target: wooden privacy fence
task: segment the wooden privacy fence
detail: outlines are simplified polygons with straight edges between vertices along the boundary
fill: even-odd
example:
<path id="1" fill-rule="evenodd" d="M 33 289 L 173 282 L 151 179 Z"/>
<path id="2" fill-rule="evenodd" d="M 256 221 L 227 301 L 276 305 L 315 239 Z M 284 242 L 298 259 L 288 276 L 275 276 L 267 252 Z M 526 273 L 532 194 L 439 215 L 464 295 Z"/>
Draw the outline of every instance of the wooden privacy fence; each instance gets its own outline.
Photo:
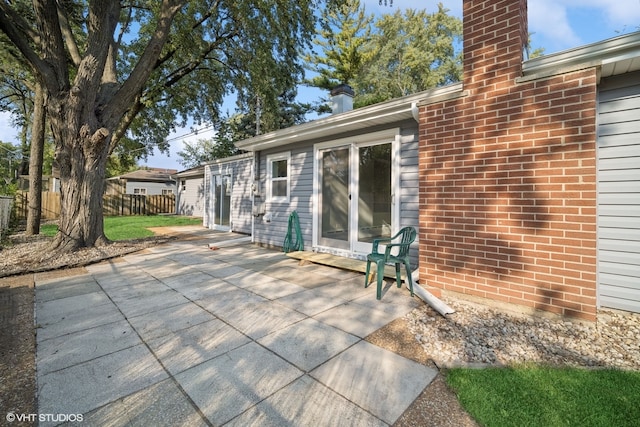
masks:
<path id="1" fill-rule="evenodd" d="M 134 195 L 124 194 L 122 195 L 105 195 L 103 198 L 103 215 L 108 216 L 153 215 L 160 214 L 175 214 L 175 195 Z M 60 214 L 60 193 L 48 192 L 42 192 L 42 219 L 57 219 Z M 18 219 L 26 219 L 27 213 L 28 193 L 22 192 L 16 194 L 16 214 Z"/>

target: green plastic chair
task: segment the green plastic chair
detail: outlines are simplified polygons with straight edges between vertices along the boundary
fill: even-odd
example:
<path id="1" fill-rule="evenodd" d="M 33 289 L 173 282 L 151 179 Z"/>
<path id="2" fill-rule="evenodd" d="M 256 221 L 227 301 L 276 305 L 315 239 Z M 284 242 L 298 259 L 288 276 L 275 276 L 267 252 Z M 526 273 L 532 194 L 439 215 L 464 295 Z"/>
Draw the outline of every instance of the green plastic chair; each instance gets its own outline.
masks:
<path id="1" fill-rule="evenodd" d="M 409 257 L 409 250 L 410 246 L 416 239 L 417 233 L 414 227 L 404 227 L 394 236 L 390 238 L 373 239 L 372 253 L 367 256 L 367 264 L 365 278 L 365 288 L 369 287 L 369 277 L 371 262 L 375 262 L 377 267 L 376 273 L 377 283 L 377 300 L 381 299 L 382 284 L 384 276 L 384 268 L 387 263 L 391 263 L 395 264 L 397 287 L 401 288 L 401 283 L 400 264 L 404 264 L 411 294 L 413 297 L 413 283 Z M 385 242 L 389 242 L 386 246 L 384 253 L 378 252 L 378 246 Z M 398 248 L 398 255 L 392 255 L 391 252 L 394 248 Z"/>

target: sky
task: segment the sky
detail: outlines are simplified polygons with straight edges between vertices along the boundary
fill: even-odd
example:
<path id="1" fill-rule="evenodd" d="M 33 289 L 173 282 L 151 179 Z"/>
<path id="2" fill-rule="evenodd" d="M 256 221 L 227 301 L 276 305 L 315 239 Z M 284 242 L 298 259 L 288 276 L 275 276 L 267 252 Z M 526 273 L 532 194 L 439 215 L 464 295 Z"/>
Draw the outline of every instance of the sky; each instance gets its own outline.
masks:
<path id="1" fill-rule="evenodd" d="M 531 49 L 543 48 L 546 55 L 615 37 L 640 30 L 640 0 L 528 0 L 529 30 L 531 34 Z M 157 152 L 145 162 L 140 162 L 141 166 L 156 167 L 183 170 L 178 153 L 182 148 L 185 141 L 194 142 L 199 139 L 207 139 L 213 137 L 213 130 L 202 126 L 196 134 L 192 128 L 182 129 L 168 137 L 171 146 L 169 156 Z M 399 9 L 425 7 L 429 13 L 437 10 L 438 0 L 420 2 L 417 6 L 415 0 L 394 0 L 392 7 L 380 5 L 378 0 L 361 0 L 369 14 L 392 13 Z M 18 131 L 10 126 L 10 119 L 6 113 L 0 113 L 0 140 L 17 144 Z M 314 89 L 300 88 L 298 100 L 304 102 L 314 101 L 326 94 Z M 440 0 L 453 16 L 462 17 L 462 0 Z M 222 111 L 234 111 L 233 103 L 230 99 L 228 106 L 224 106 Z"/>

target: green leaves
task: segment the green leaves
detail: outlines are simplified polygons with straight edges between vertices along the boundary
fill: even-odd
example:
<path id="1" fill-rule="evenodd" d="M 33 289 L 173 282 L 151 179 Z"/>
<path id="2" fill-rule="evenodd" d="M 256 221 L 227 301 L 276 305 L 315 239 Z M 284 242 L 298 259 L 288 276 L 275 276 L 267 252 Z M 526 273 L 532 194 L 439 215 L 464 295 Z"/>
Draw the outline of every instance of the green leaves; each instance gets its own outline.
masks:
<path id="1" fill-rule="evenodd" d="M 374 21 L 372 14 L 368 16 L 358 0 L 348 0 L 341 6 L 326 9 L 323 13 L 321 27 L 315 40 L 315 49 L 323 53 L 309 52 L 305 57 L 309 68 L 317 75 L 307 81 L 310 85 L 329 90 L 341 83 L 346 83 L 352 86 L 356 94 L 354 105 L 358 107 L 410 94 L 459 81 L 462 73 L 461 49 L 462 23 L 458 18 L 448 15 L 448 11 L 439 3 L 437 12 L 430 14 L 423 10 L 407 9 L 404 13 L 399 10 L 392 14 L 386 14 Z"/>

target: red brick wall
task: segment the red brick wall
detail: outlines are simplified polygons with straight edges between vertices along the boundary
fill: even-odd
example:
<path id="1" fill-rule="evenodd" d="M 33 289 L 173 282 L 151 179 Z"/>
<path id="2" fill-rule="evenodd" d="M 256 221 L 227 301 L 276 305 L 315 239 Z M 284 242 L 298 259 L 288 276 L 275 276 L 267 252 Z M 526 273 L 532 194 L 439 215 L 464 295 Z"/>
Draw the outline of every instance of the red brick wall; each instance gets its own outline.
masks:
<path id="1" fill-rule="evenodd" d="M 526 34 L 526 0 L 485 1 L 464 0 L 464 88 L 469 95 L 453 100 L 425 105 L 420 108 L 420 282 L 441 289 L 544 310 L 564 315 L 594 320 L 596 308 L 596 69 L 590 69 L 523 83 L 515 82 L 521 73 L 523 39 Z"/>

